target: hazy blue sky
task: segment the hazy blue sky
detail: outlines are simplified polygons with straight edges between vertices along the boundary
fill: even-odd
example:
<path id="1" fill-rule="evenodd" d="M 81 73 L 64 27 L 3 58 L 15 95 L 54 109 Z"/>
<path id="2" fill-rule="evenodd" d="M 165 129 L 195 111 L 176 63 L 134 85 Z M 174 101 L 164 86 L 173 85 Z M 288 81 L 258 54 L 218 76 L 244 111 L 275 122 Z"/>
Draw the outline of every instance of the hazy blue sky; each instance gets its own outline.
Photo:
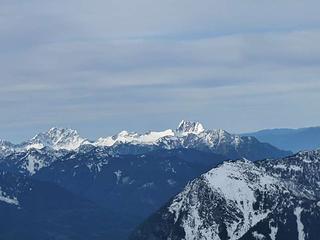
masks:
<path id="1" fill-rule="evenodd" d="M 145 0 L 27 0 L 0 0 L 0 138 L 16 141 L 20 141 L 52 126 L 77 128 L 82 135 L 92 138 L 112 134 L 124 129 L 140 131 L 175 127 L 181 119 L 199 120 L 208 128 L 223 128 L 232 132 L 238 132 L 277 127 L 300 127 L 320 124 L 320 2 L 308 0 L 242 0 L 200 0 L 163 0 L 159 1 Z"/>

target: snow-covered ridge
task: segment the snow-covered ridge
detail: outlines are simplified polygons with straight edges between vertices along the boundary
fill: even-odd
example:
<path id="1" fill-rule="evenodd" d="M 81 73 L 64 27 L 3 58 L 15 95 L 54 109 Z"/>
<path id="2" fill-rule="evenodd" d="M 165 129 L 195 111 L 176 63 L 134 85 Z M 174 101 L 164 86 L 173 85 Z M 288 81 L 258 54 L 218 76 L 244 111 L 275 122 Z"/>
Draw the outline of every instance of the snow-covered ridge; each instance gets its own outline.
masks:
<path id="1" fill-rule="evenodd" d="M 163 131 L 158 132 L 152 131 L 142 134 L 131 132 L 123 131 L 116 135 L 104 138 L 99 138 L 96 142 L 92 143 L 97 146 L 105 146 L 110 147 L 115 145 L 127 143 L 139 145 L 148 145 L 161 146 L 168 149 L 172 149 L 178 147 L 187 148 L 192 147 L 197 145 L 201 145 L 205 146 L 209 148 L 215 148 L 222 145 L 228 145 L 236 148 L 243 142 L 243 138 L 238 135 L 231 134 L 221 129 L 210 130 L 206 130 L 201 123 L 197 122 L 193 122 L 182 120 L 178 126 L 175 130 L 170 129 Z"/>
<path id="2" fill-rule="evenodd" d="M 14 152 L 16 147 L 15 145 L 7 141 L 1 140 L 0 141 L 0 158 L 3 154 L 5 156 L 10 154 Z"/>
<path id="3" fill-rule="evenodd" d="M 153 239 L 215 240 L 264 239 L 281 240 L 292 239 L 296 240 L 307 239 L 318 239 L 318 228 L 320 221 L 320 149 L 315 151 L 301 152 L 288 157 L 272 160 L 265 160 L 253 162 L 247 160 L 227 161 L 190 182 L 170 203 L 156 213 L 141 227 L 134 232 L 132 239 L 147 240 L 156 235 Z M 294 232 L 290 233 L 293 228 Z"/>
<path id="4" fill-rule="evenodd" d="M 123 148 L 135 146 L 141 146 L 153 149 L 158 147 L 162 149 L 191 148 L 201 150 L 209 150 L 219 154 L 225 155 L 232 154 L 231 158 L 245 157 L 258 159 L 257 155 L 254 157 L 242 154 L 250 148 L 260 147 L 259 154 L 265 154 L 274 151 L 283 154 L 280 150 L 275 148 L 271 149 L 262 144 L 256 139 L 252 137 L 244 137 L 237 135 L 228 133 L 227 131 L 220 129 L 210 130 L 206 130 L 200 122 L 181 121 L 175 130 L 169 129 L 162 131 L 150 131 L 145 133 L 141 133 L 124 131 L 112 136 L 102 137 L 95 141 L 91 141 L 80 136 L 76 130 L 60 128 L 52 128 L 47 132 L 40 133 L 28 141 L 15 145 L 4 141 L 0 141 L 0 156 L 7 156 L 15 152 L 27 151 L 30 149 L 42 149 L 47 148 L 53 150 L 77 150 L 86 145 L 90 145 L 96 147 L 101 147 L 116 148 L 121 144 Z"/>
<path id="5" fill-rule="evenodd" d="M 158 132 L 152 131 L 149 132 L 144 134 L 139 134 L 134 132 L 132 133 L 126 132 L 128 131 L 123 131 L 116 135 L 107 137 L 105 138 L 99 138 L 94 144 L 94 145 L 99 146 L 112 146 L 116 144 L 126 143 L 137 144 L 143 144 L 150 145 L 154 144 L 160 139 L 164 137 L 170 137 L 175 135 L 174 131 L 170 129 L 167 130 Z"/>
<path id="6" fill-rule="evenodd" d="M 7 141 L 0 140 L 0 156 L 6 156 L 12 153 L 17 152 L 21 152 L 26 151 L 32 149 L 42 149 L 46 148 L 54 150 L 74 150 L 85 144 L 93 144 L 88 140 L 81 137 L 76 130 L 65 128 L 57 128 L 55 127 L 50 129 L 46 132 L 42 132 L 38 134 L 29 140 L 19 144 L 13 144 Z"/>
<path id="7" fill-rule="evenodd" d="M 82 144 L 87 143 L 88 141 L 80 136 L 76 130 L 60 128 L 52 128 L 47 132 L 39 133 L 29 141 L 25 143 L 24 142 L 24 147 L 28 149 L 33 148 L 40 149 L 46 147 L 53 148 L 51 149 L 57 150 L 62 149 L 71 150 L 79 148 Z"/>
<path id="8" fill-rule="evenodd" d="M 59 159 L 59 156 L 66 154 L 70 151 L 81 152 L 89 151 L 95 147 L 108 148 L 110 154 L 125 154 L 132 151 L 131 147 L 140 149 L 141 146 L 142 151 L 160 149 L 191 148 L 205 146 L 205 148 L 215 148 L 221 144 L 225 144 L 236 147 L 241 141 L 240 137 L 232 135 L 222 130 L 205 130 L 201 123 L 195 122 L 182 121 L 176 130 L 169 129 L 164 131 L 151 131 L 141 134 L 133 132 L 123 131 L 113 136 L 109 136 L 105 138 L 100 138 L 96 141 L 91 141 L 80 136 L 76 130 L 60 128 L 51 128 L 49 131 L 40 133 L 29 140 L 20 144 L 15 145 L 5 141 L 0 141 L 0 157 L 5 159 L 10 162 L 11 157 L 21 171 L 33 175 L 41 169 L 49 166 L 55 161 Z M 119 153 L 117 148 L 121 144 Z"/>
<path id="9" fill-rule="evenodd" d="M 173 139 L 185 137 L 191 134 L 195 135 L 199 135 L 199 134 L 204 132 L 205 130 L 202 124 L 198 122 L 194 122 L 182 120 L 176 130 L 169 129 L 162 131 L 150 131 L 146 133 L 140 134 L 135 132 L 131 132 L 123 131 L 118 134 L 104 138 L 99 138 L 94 144 L 98 146 L 107 146 L 109 147 L 118 144 L 127 143 L 134 144 L 157 145 L 161 142 L 162 139 Z"/>
<path id="10" fill-rule="evenodd" d="M 186 234 L 185 239 L 219 239 L 219 222 L 211 222 L 209 227 L 206 222 L 201 211 L 201 206 L 203 203 L 203 199 L 199 199 L 199 186 L 203 190 L 201 186 L 205 185 L 215 198 L 215 208 L 219 208 L 221 200 L 221 204 L 226 204 L 225 208 L 230 210 L 224 217 L 226 220 L 226 230 L 230 239 L 238 239 L 242 236 L 253 226 L 268 216 L 270 209 L 253 208 L 258 201 L 256 192 L 260 189 L 265 189 L 270 194 L 277 194 L 281 188 L 284 188 L 279 180 L 268 174 L 257 167 L 251 162 L 244 160 L 235 162 L 225 162 L 220 167 L 215 168 L 189 184 L 173 201 L 167 210 L 175 216 L 175 221 L 182 219 L 182 226 Z M 183 213 L 188 212 L 188 214 Z"/>
<path id="11" fill-rule="evenodd" d="M 51 128 L 49 131 L 40 133 L 29 140 L 20 144 L 15 145 L 9 142 L 1 140 L 0 143 L 0 152 L 3 154 L 15 151 L 28 150 L 33 148 L 35 149 L 50 148 L 54 150 L 59 150 L 63 149 L 68 150 L 74 150 L 85 144 L 90 144 L 96 146 L 104 146 L 109 147 L 114 145 L 127 143 L 134 144 L 157 145 L 164 139 L 176 140 L 177 139 L 184 138 L 190 135 L 198 136 L 204 140 L 209 145 L 213 145 L 216 140 L 221 141 L 229 139 L 232 135 L 222 130 L 205 130 L 202 124 L 198 122 L 181 121 L 177 129 L 175 130 L 170 129 L 162 131 L 150 131 L 142 134 L 134 132 L 123 131 L 113 136 L 102 137 L 95 141 L 90 141 L 86 138 L 81 137 L 76 130 L 65 128 Z M 239 141 L 238 136 L 233 139 L 235 144 Z"/>

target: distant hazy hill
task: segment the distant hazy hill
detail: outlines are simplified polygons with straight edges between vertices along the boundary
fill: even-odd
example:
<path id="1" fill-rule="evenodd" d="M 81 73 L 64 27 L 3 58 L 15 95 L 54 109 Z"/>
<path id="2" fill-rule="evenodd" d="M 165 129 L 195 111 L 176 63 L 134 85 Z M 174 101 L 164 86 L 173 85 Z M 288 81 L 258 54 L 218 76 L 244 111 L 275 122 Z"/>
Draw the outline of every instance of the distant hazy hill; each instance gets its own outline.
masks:
<path id="1" fill-rule="evenodd" d="M 295 152 L 302 150 L 308 150 L 315 149 L 320 147 L 320 127 L 309 127 L 311 128 L 289 129 L 272 129 L 264 130 L 256 132 L 241 134 L 244 136 L 252 136 L 256 137 L 259 141 L 263 142 L 267 142 L 281 149 L 289 150 Z"/>

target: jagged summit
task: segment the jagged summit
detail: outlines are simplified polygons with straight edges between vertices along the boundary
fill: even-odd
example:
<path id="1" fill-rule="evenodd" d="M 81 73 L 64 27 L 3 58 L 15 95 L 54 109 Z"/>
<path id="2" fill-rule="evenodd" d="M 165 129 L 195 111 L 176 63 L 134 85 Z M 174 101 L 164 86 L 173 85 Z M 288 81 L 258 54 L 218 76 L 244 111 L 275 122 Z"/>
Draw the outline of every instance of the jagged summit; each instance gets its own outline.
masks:
<path id="1" fill-rule="evenodd" d="M 190 134 L 190 133 L 194 134 L 198 134 L 204 132 L 205 130 L 202 124 L 198 122 L 194 122 L 190 121 L 182 120 L 179 125 L 177 129 L 175 130 L 179 133 L 184 134 Z"/>
<path id="2" fill-rule="evenodd" d="M 0 157 L 3 156 L 9 155 L 10 154 L 14 152 L 14 148 L 15 148 L 14 144 L 11 143 L 7 141 L 3 140 L 0 139 Z"/>
<path id="3" fill-rule="evenodd" d="M 146 133 L 141 134 L 134 132 L 122 131 L 114 136 L 110 136 L 105 138 L 99 138 L 94 144 L 98 146 L 111 146 L 123 143 L 138 144 L 153 145 L 157 145 L 162 139 L 166 139 L 176 137 L 181 137 L 186 136 L 190 134 L 194 134 L 196 135 L 201 133 L 205 131 L 201 123 L 182 120 L 176 130 L 169 129 L 162 131 L 150 131 Z"/>
<path id="4" fill-rule="evenodd" d="M 38 134 L 29 141 L 24 144 L 26 149 L 35 148 L 40 149 L 46 147 L 52 148 L 56 150 L 64 149 L 69 150 L 73 150 L 78 148 L 87 141 L 87 140 L 81 137 L 80 136 L 77 131 L 72 129 L 66 128 L 59 128 L 55 127 L 48 130 L 50 131 L 47 132 L 43 132 Z"/>

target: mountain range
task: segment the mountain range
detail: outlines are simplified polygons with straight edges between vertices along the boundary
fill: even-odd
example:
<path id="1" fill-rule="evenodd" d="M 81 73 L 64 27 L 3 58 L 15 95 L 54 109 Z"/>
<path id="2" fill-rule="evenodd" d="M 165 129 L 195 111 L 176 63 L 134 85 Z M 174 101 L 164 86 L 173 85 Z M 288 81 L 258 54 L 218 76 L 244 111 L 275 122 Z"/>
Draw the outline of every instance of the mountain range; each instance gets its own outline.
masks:
<path id="1" fill-rule="evenodd" d="M 198 122 L 182 121 L 175 130 L 170 129 L 160 132 L 151 131 L 142 134 L 123 131 L 113 136 L 101 138 L 95 141 L 81 137 L 75 130 L 67 129 L 53 128 L 46 132 L 38 134 L 31 139 L 19 144 L 15 144 L 5 141 L 0 141 L 0 170 L 2 174 L 0 181 L 0 197 L 1 211 L 8 212 L 9 219 L 0 232 L 0 239 L 10 240 L 25 237 L 31 239 L 127 239 L 130 233 L 149 216 L 168 203 L 168 200 L 183 190 L 186 185 L 195 179 L 228 160 L 246 159 L 244 165 L 256 166 L 262 160 L 269 163 L 270 159 L 281 159 L 293 153 L 281 150 L 267 143 L 262 143 L 254 137 L 231 134 L 223 130 L 207 130 Z M 14 222 L 20 223 L 19 228 L 14 228 Z M 29 225 L 23 223 L 29 219 L 33 219 Z M 72 221 L 65 227 L 66 221 Z M 29 195 L 28 202 L 24 197 Z M 35 199 L 33 204 L 30 199 Z"/>
<path id="2" fill-rule="evenodd" d="M 308 128 L 290 129 L 286 128 L 274 129 L 269 129 L 263 130 L 256 132 L 242 134 L 242 136 L 253 136 L 262 142 L 267 142 L 279 148 L 294 152 L 298 152 L 299 151 L 316 149 L 320 147 L 320 127 L 310 127 Z"/>
<path id="3" fill-rule="evenodd" d="M 223 130 L 207 130 L 198 122 L 182 121 L 175 130 L 170 129 L 160 132 L 151 131 L 142 134 L 123 131 L 113 136 L 101 138 L 95 141 L 82 137 L 75 130 L 54 128 L 19 144 L 14 144 L 4 140 L 0 141 L 0 210 L 5 218 L 0 219 L 0 239 L 10 240 L 15 239 L 51 240 L 66 239 L 124 239 L 140 240 L 217 239 L 223 240 L 232 239 L 259 239 L 282 240 L 289 238 L 295 240 L 307 239 L 316 240 L 320 233 L 317 227 L 320 223 L 320 150 L 301 151 L 294 155 L 289 151 L 281 150 L 268 143 L 262 143 L 254 137 L 231 134 Z"/>
<path id="4" fill-rule="evenodd" d="M 25 152 L 31 149 L 47 149 L 51 151 L 56 151 L 63 150 L 67 151 L 78 150 L 83 146 L 90 145 L 96 147 L 104 147 L 109 149 L 111 154 L 126 154 L 141 153 L 161 149 L 169 149 L 186 148 L 221 154 L 233 159 L 241 157 L 245 157 L 252 160 L 256 160 L 271 157 L 280 157 L 290 154 L 290 152 L 278 149 L 270 144 L 259 142 L 256 138 L 249 136 L 243 136 L 231 134 L 224 130 L 205 130 L 202 124 L 198 122 L 182 121 L 175 130 L 170 129 L 159 132 L 152 131 L 142 134 L 134 132 L 123 131 L 113 136 L 104 137 L 95 141 L 91 141 L 80 136 L 76 130 L 56 128 L 52 128 L 47 132 L 40 133 L 31 139 L 19 144 L 15 144 L 2 140 L 0 142 L 0 156 L 7 156 L 13 153 Z"/>

